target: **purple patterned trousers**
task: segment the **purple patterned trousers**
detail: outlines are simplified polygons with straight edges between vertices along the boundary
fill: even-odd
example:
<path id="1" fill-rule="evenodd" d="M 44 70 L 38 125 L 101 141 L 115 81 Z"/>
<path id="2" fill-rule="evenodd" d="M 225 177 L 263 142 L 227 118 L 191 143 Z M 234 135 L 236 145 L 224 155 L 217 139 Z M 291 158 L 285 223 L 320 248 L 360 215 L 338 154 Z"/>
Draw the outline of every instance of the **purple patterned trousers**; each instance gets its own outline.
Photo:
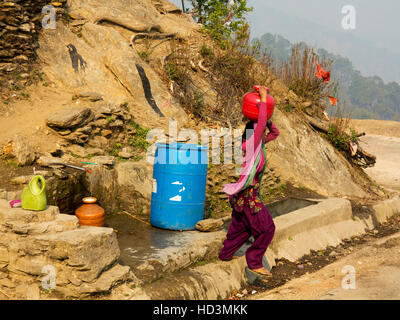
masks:
<path id="1" fill-rule="evenodd" d="M 247 264 L 250 269 L 257 269 L 263 267 L 262 260 L 266 250 L 273 238 L 275 231 L 275 225 L 271 216 L 267 208 L 264 205 L 262 210 L 251 215 L 249 207 L 244 205 L 244 211 L 242 212 L 232 211 L 232 221 L 229 227 L 224 245 L 219 254 L 219 259 L 224 260 L 230 260 L 236 251 L 248 240 L 251 235 L 254 237 L 254 242 L 246 251 L 246 258 Z"/>

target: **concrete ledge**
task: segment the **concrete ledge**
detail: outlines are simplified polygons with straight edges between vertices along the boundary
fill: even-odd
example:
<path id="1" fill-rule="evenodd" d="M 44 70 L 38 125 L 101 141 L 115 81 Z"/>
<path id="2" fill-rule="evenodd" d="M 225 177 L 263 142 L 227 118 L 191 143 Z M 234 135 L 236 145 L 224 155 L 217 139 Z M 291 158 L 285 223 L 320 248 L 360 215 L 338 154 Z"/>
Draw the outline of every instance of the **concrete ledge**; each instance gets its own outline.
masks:
<path id="1" fill-rule="evenodd" d="M 56 216 L 60 214 L 58 207 L 54 206 L 47 206 L 46 210 L 40 211 L 33 211 L 25 210 L 20 207 L 18 208 L 11 208 L 9 202 L 5 200 L 0 200 L 0 224 L 9 222 L 18 221 L 25 223 L 38 222 L 55 221 Z"/>
<path id="2" fill-rule="evenodd" d="M 399 197 L 382 202 L 374 206 L 375 213 L 365 218 L 361 219 L 352 215 L 350 200 L 336 198 L 323 200 L 316 204 L 279 217 L 275 218 L 276 232 L 274 239 L 267 251 L 265 256 L 270 266 L 275 266 L 275 259 L 284 258 L 294 261 L 313 250 L 322 250 L 329 246 L 339 245 L 344 239 L 363 234 L 368 230 L 373 229 L 376 224 L 383 222 L 392 216 L 400 213 L 400 199 Z M 219 261 L 190 269 L 174 273 L 172 277 L 168 277 L 154 282 L 138 289 L 131 299 L 194 299 L 201 300 L 228 298 L 234 289 L 239 290 L 247 280 L 244 271 L 246 264 L 246 260 L 244 256 L 238 259 L 227 262 Z"/>
<path id="3" fill-rule="evenodd" d="M 195 231 L 187 231 L 185 234 L 190 241 L 186 240 L 187 242 L 183 245 L 170 246 L 170 247 L 158 250 L 154 253 L 144 259 L 143 263 L 137 266 L 133 273 L 144 283 L 146 283 L 154 281 L 168 273 L 179 271 L 192 265 L 199 261 L 209 260 L 217 257 L 227 233 L 224 231 L 219 231 L 206 233 L 202 233 Z"/>
<path id="4" fill-rule="evenodd" d="M 374 212 L 375 210 L 374 216 L 377 222 L 381 223 L 385 221 L 392 216 L 396 214 L 400 214 L 400 198 L 398 195 L 396 198 L 390 199 L 378 204 L 373 206 Z"/>
<path id="5" fill-rule="evenodd" d="M 278 217 L 273 220 L 276 226 L 276 230 L 273 242 L 279 242 L 302 232 L 319 228 L 323 226 L 334 224 L 334 223 L 351 219 L 352 215 L 351 202 L 345 199 L 335 198 L 331 198 L 320 202 L 320 203 L 306 207 Z"/>
<path id="6" fill-rule="evenodd" d="M 323 226 L 319 228 L 295 234 L 288 239 L 278 242 L 271 243 L 271 250 L 273 251 L 275 259 L 285 258 L 293 262 L 307 254 L 312 250 L 322 250 L 329 246 L 335 246 L 340 244 L 343 239 L 358 235 L 364 234 L 365 232 L 366 226 L 364 222 L 360 220 L 356 221 L 350 220 L 342 221 L 329 225 Z"/>
<path id="7" fill-rule="evenodd" d="M 163 299 L 170 300 L 175 299 L 198 300 L 210 300 L 223 299 L 230 296 L 234 289 L 238 290 L 243 286 L 246 281 L 244 270 L 246 263 L 245 257 L 227 262 L 220 261 L 208 264 L 174 274 L 173 277 L 165 278 L 140 288 L 130 299 L 149 299 L 156 300 Z"/>

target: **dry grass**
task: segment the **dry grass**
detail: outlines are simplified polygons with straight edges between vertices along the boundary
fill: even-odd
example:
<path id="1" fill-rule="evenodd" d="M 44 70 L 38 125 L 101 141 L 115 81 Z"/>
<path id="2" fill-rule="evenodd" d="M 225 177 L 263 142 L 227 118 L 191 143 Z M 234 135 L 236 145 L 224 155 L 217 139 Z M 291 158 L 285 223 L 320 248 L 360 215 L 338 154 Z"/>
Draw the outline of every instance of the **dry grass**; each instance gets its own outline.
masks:
<path id="1" fill-rule="evenodd" d="M 324 98 L 328 95 L 332 95 L 335 90 L 335 82 L 323 83 L 323 80 L 317 78 L 315 74 L 316 72 L 316 66 L 314 60 L 316 59 L 319 64 L 326 70 L 330 68 L 332 62 L 328 61 L 324 58 L 318 58 L 312 49 L 301 44 L 297 44 L 293 46 L 291 55 L 288 61 L 283 63 L 277 68 L 276 73 L 277 77 L 281 79 L 286 84 L 289 89 L 294 91 L 297 95 L 306 99 L 318 105 L 321 101 Z"/>

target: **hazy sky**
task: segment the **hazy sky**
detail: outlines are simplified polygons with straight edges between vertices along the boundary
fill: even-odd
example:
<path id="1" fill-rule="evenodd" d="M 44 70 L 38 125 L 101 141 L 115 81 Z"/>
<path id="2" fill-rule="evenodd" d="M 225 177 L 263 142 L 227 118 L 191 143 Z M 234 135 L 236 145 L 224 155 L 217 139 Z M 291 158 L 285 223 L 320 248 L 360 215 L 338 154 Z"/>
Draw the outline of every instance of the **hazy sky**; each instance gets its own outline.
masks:
<path id="1" fill-rule="evenodd" d="M 321 47 L 333 53 L 342 55 L 351 59 L 355 67 L 365 75 L 378 75 L 386 81 L 400 81 L 400 20 L 399 16 L 400 10 L 400 0 L 263 0 L 248 0 L 248 5 L 254 7 L 254 11 L 248 14 L 247 19 L 251 27 L 251 37 L 258 37 L 268 32 L 274 34 L 280 34 L 292 42 L 304 41 L 314 47 Z M 351 5 L 355 8 L 356 18 L 356 28 L 352 30 L 343 30 L 342 21 L 345 15 L 341 9 L 346 5 Z M 169 0 L 181 7 L 181 0 Z M 189 6 L 189 1 L 184 2 Z"/>
<path id="2" fill-rule="evenodd" d="M 284 14 L 300 18 L 328 28 L 337 31 L 345 33 L 351 33 L 356 36 L 366 39 L 381 47 L 400 53 L 400 21 L 399 17 L 400 7 L 400 1 L 397 0 L 304 0 L 249 0 L 248 4 L 254 7 L 254 11 L 248 17 L 252 30 L 254 36 L 262 35 L 265 31 L 259 17 L 268 18 L 268 9 L 271 8 Z M 344 14 L 342 14 L 342 8 L 346 5 L 353 5 L 356 11 L 356 30 L 344 30 L 341 25 Z M 252 23 L 253 18 L 258 23 Z M 276 31 L 280 30 L 277 26 Z"/>

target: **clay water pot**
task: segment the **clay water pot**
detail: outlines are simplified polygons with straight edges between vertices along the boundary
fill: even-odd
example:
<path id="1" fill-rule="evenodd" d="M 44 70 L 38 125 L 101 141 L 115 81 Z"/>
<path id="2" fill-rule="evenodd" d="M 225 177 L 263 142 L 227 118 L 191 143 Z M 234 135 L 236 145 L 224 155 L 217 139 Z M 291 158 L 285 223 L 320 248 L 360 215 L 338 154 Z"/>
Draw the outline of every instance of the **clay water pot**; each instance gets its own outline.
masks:
<path id="1" fill-rule="evenodd" d="M 104 220 L 105 212 L 103 208 L 96 204 L 98 198 L 92 197 L 86 197 L 82 199 L 83 203 L 79 208 L 75 210 L 75 215 L 78 217 L 80 226 L 89 226 L 104 227 Z"/>

